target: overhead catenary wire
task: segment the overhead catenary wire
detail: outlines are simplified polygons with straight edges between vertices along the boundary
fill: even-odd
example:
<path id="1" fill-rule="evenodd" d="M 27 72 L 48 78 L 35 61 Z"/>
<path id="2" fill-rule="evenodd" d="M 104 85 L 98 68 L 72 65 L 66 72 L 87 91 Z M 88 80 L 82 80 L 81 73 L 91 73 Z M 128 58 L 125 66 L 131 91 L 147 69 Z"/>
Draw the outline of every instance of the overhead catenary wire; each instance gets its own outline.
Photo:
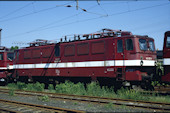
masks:
<path id="1" fill-rule="evenodd" d="M 34 30 L 40 29 L 54 24 L 62 21 L 67 20 L 71 18 L 79 15 L 83 13 L 81 11 L 80 13 L 69 16 L 53 22 L 51 22 L 48 24 L 42 26 L 35 29 Z M 66 5 L 74 2 L 70 2 L 62 5 L 55 5 L 58 7 L 62 6 L 69 7 L 74 7 L 70 5 Z M 89 13 L 97 15 L 108 16 L 106 15 L 92 12 L 87 11 L 89 12 L 85 12 L 88 13 Z M 99 5 L 94 5 L 92 6 L 86 10 L 86 11 L 96 7 L 97 6 Z M 39 12 L 36 12 L 28 14 L 24 15 L 27 16 L 34 14 L 35 13 L 37 13 Z M 19 17 L 15 18 L 13 19 L 16 19 L 21 18 Z M 10 19 L 8 20 L 2 20 L 5 21 L 10 21 Z M 21 17 L 25 17 L 24 16 L 23 14 Z M 105 3 L 103 5 L 107 4 L 109 3 Z M 115 3 L 113 4 L 117 4 L 119 3 Z M 13 20 L 12 17 L 11 20 Z M 110 2 L 109 4 L 111 4 Z M 82 7 L 81 9 L 83 9 Z M 0 21 L 1 23 L 1 19 Z"/>
<path id="2" fill-rule="evenodd" d="M 27 14 L 24 14 L 19 16 L 11 17 L 11 18 L 7 18 L 8 19 L 0 20 L 0 22 L 6 22 L 6 21 L 10 21 L 15 19 L 22 18 L 22 17 L 28 16 L 33 14 L 41 13 L 41 12 L 48 11 L 48 10 L 51 10 L 54 9 L 60 6 L 54 6 L 49 8 L 46 8 L 38 11 L 34 11 L 35 12 L 27 13 Z M 64 4 L 62 6 L 67 5 L 67 4 L 73 3 L 73 2 L 69 2 L 69 3 Z M 61 5 L 60 5 L 61 6 Z"/>
<path id="3" fill-rule="evenodd" d="M 34 30 L 33 30 L 26 32 L 18 34 L 17 34 L 10 36 L 5 37 L 5 39 L 10 38 L 17 36 L 25 35 L 26 34 L 35 32 L 43 30 L 52 29 L 53 28 L 60 27 L 68 25 L 73 24 L 80 22 L 91 21 L 91 20 L 100 19 L 104 17 L 108 17 L 112 16 L 119 15 L 132 12 L 143 10 L 156 7 L 162 6 L 169 5 L 170 3 L 166 4 L 168 3 L 163 3 L 165 4 L 162 4 L 151 6 L 140 8 L 132 10 L 128 10 L 128 11 L 121 12 L 110 14 L 107 16 L 101 16 L 93 18 L 86 19 L 78 21 L 76 21 L 64 24 L 53 26 L 40 29 Z"/>
<path id="4" fill-rule="evenodd" d="M 58 20 L 50 23 L 39 27 L 32 30 L 25 32 L 25 33 L 30 33 L 38 30 L 39 31 L 39 30 L 43 30 L 45 28 L 51 25 L 53 25 L 60 22 L 62 22 L 62 21 L 69 20 L 71 18 L 78 16 L 78 15 L 82 14 L 83 12 L 81 12 L 77 14 L 75 14 L 70 16 L 68 16 Z M 16 34 L 14 36 L 19 36 L 21 35 L 24 34 L 24 33 L 21 33 L 21 34 Z M 68 5 L 64 7 L 73 7 L 71 5 Z M 96 15 L 106 16 L 101 14 L 96 14 Z M 93 8 L 94 6 L 87 9 L 90 9 Z M 60 5 L 61 6 L 61 5 Z M 95 6 L 96 6 L 96 5 Z"/>
<path id="5" fill-rule="evenodd" d="M 17 9 L 8 13 L 5 15 L 1 17 L 0 18 L 1 19 L 2 19 L 14 14 L 19 11 L 35 3 L 36 1 L 29 3 L 25 5 L 24 6 Z"/>
<path id="6" fill-rule="evenodd" d="M 128 11 L 121 12 L 117 13 L 110 14 L 109 16 L 112 16 L 126 13 L 130 12 L 141 11 L 139 10 L 144 10 L 156 7 L 162 6 L 169 5 L 170 3 L 165 3 L 161 4 L 152 6 L 144 7 L 145 8 L 132 9 L 134 10 L 128 9 Z"/>

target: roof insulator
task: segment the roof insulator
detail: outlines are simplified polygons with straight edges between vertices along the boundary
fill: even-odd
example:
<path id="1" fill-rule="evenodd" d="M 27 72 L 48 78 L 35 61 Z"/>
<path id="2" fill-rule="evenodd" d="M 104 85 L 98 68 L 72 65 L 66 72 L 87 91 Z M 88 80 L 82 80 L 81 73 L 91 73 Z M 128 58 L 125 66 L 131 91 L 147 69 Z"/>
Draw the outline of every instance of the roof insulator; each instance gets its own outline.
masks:
<path id="1" fill-rule="evenodd" d="M 67 5 L 66 7 L 73 7 L 71 5 Z"/>
<path id="2" fill-rule="evenodd" d="M 83 9 L 82 10 L 86 12 L 87 12 L 87 10 Z"/>

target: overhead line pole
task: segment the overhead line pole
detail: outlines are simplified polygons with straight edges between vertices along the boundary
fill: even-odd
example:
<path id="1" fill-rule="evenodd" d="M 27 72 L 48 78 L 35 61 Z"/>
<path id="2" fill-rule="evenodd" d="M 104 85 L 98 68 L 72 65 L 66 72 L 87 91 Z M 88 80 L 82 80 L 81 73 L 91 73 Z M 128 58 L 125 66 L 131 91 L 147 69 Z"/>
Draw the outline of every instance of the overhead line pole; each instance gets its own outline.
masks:
<path id="1" fill-rule="evenodd" d="M 2 29 L 0 27 L 0 47 L 1 45 L 1 33 Z"/>
<path id="2" fill-rule="evenodd" d="M 78 0 L 76 0 L 76 7 L 77 11 L 79 6 L 78 5 Z"/>

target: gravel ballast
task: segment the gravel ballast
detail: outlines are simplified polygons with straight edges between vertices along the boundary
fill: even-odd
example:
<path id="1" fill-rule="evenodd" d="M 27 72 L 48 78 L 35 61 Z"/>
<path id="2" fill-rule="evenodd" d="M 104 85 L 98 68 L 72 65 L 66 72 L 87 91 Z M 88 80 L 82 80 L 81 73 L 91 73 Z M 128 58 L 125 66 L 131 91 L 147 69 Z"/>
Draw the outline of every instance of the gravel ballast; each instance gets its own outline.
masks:
<path id="1" fill-rule="evenodd" d="M 140 109 L 135 109 L 121 105 L 122 106 L 117 106 L 113 104 L 105 104 L 107 105 L 95 104 L 82 102 L 74 101 L 69 101 L 53 99 L 49 98 L 48 101 L 43 101 L 42 102 L 41 97 L 37 96 L 25 96 L 17 95 L 11 96 L 8 94 L 1 93 L 0 99 L 2 99 L 16 101 L 28 103 L 43 105 L 51 106 L 56 107 L 58 107 L 70 109 L 80 110 L 88 112 L 151 112 L 151 111 Z"/>

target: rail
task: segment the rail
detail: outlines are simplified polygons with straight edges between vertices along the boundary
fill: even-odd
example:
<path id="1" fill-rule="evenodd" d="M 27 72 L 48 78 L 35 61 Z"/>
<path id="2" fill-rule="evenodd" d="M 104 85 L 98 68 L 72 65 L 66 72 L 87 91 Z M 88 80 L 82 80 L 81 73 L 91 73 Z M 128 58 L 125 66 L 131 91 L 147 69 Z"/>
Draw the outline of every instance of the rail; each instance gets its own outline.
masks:
<path id="1" fill-rule="evenodd" d="M 128 99 L 109 98 L 102 97 L 88 96 L 72 95 L 62 94 L 50 93 L 44 92 L 40 92 L 24 91 L 16 90 L 15 94 L 21 95 L 32 96 L 42 96 L 46 95 L 50 98 L 57 99 L 62 99 L 72 101 L 85 102 L 97 104 L 109 104 L 111 103 L 117 105 L 123 105 L 135 108 L 141 108 L 150 110 L 154 112 L 156 111 L 160 111 L 169 112 L 170 110 L 170 103 L 153 102 L 147 101 L 134 100 Z M 8 93 L 8 89 L 4 89 L 7 91 L 4 91 L 0 89 L 0 92 L 4 93 Z"/>
<path id="2" fill-rule="evenodd" d="M 75 113 L 84 113 L 83 111 L 73 110 L 64 108 L 54 107 L 41 105 L 26 103 L 14 101 L 12 101 L 0 99 L 0 111 L 3 111 L 13 113 L 20 113 L 29 112 L 27 111 L 31 112 L 35 112 L 35 111 L 37 112 L 50 113 L 48 112 L 53 113 L 64 113 L 62 112 L 66 113 L 64 112 L 68 113 L 66 112 Z"/>

